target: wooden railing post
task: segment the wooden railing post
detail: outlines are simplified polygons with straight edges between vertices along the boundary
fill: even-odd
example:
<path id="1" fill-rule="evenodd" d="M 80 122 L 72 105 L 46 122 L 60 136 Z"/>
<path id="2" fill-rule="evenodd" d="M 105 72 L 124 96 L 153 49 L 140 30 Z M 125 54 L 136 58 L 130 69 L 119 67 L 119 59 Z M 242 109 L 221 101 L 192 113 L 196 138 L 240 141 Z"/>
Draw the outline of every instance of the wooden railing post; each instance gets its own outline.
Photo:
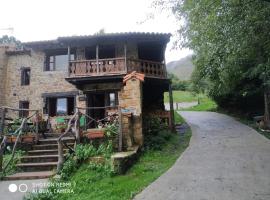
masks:
<path id="1" fill-rule="evenodd" d="M 6 114 L 7 110 L 7 108 L 2 108 L 1 110 L 1 114 L 0 129 L 0 137 L 4 135 L 5 121 Z"/>
<path id="2" fill-rule="evenodd" d="M 35 127 L 36 137 L 36 141 L 34 142 L 38 143 L 39 139 L 39 113 L 37 110 L 35 114 L 36 122 Z"/>
<path id="3" fill-rule="evenodd" d="M 78 108 L 76 108 L 77 115 L 75 119 L 75 129 L 76 143 L 79 144 L 80 142 L 80 111 L 79 113 Z"/>
<path id="4" fill-rule="evenodd" d="M 58 145 L 58 157 L 57 170 L 58 174 L 61 170 L 64 162 L 63 148 L 63 145 L 60 137 L 57 141 Z"/>
<path id="5" fill-rule="evenodd" d="M 96 61 L 97 69 L 97 73 L 98 75 L 100 70 L 99 67 L 99 45 L 96 45 Z"/>
<path id="6" fill-rule="evenodd" d="M 124 57 L 125 61 L 124 59 L 125 65 L 125 73 L 129 72 L 128 71 L 127 66 L 127 45 L 125 42 L 124 47 Z"/>
<path id="7" fill-rule="evenodd" d="M 121 108 L 120 105 L 118 109 L 119 117 L 119 138 L 118 151 L 121 152 L 122 151 L 123 139 L 122 124 L 122 115 Z"/>
<path id="8" fill-rule="evenodd" d="M 174 129 L 174 109 L 173 100 L 173 96 L 171 84 L 170 82 L 169 87 L 169 96 L 170 110 L 171 125 L 170 129 L 173 131 Z"/>

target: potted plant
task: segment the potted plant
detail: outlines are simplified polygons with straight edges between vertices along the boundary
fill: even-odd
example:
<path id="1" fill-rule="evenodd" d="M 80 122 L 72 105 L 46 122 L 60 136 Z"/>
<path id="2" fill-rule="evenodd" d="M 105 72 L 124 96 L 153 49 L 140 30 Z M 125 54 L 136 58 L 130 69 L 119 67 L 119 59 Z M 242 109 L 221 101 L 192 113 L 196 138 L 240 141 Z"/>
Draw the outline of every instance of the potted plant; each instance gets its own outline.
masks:
<path id="1" fill-rule="evenodd" d="M 21 138 L 21 142 L 24 143 L 34 143 L 36 138 L 36 135 L 32 133 L 28 132 L 28 133 L 22 135 Z"/>

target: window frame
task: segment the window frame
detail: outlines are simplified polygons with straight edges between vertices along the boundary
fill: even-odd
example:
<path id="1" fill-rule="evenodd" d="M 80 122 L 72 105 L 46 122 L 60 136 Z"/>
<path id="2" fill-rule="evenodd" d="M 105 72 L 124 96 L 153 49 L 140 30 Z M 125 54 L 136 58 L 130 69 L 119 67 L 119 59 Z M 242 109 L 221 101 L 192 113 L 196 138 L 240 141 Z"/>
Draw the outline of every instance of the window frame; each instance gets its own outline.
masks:
<path id="1" fill-rule="evenodd" d="M 51 117 L 66 116 L 71 115 L 75 112 L 76 102 L 76 96 L 59 96 L 55 97 L 51 96 L 52 97 L 45 97 L 45 104 L 44 111 L 43 109 L 44 114 L 49 114 L 47 115 Z M 58 99 L 66 99 L 66 113 L 62 115 L 59 115 L 57 111 L 58 111 L 57 107 L 58 101 Z M 70 104 L 70 99 L 73 99 L 73 108 L 72 112 L 69 108 Z M 50 103 L 50 101 L 53 102 L 55 103 Z M 53 111 L 50 110 L 53 109 Z M 54 115 L 51 114 L 54 113 Z M 53 108 L 50 107 L 52 106 Z M 71 112 L 73 113 L 70 113 Z"/>
<path id="2" fill-rule="evenodd" d="M 19 101 L 19 109 L 29 109 L 30 107 L 30 102 L 28 101 Z M 20 118 L 24 118 L 29 116 L 29 111 L 19 110 L 19 116 Z M 24 106 L 25 104 L 29 106 L 25 107 Z"/>
<path id="3" fill-rule="evenodd" d="M 27 67 L 22 67 L 21 70 L 21 86 L 26 86 L 30 85 L 31 75 L 31 68 Z M 26 79 L 27 73 L 29 70 L 29 77 L 30 78 Z"/>
<path id="4" fill-rule="evenodd" d="M 57 53 L 46 53 L 45 58 L 44 67 L 43 71 L 47 72 L 52 71 L 57 71 L 56 60 L 56 56 L 67 56 L 69 55 L 65 52 L 61 53 L 63 52 L 59 52 Z M 74 60 L 75 60 L 75 53 L 71 53 L 70 55 L 71 61 Z M 67 65 L 67 71 L 68 69 L 69 63 L 69 59 Z M 52 69 L 50 68 L 51 64 L 53 65 Z M 52 61 L 51 61 L 50 57 L 53 57 Z M 73 60 L 72 58 L 73 56 Z"/>

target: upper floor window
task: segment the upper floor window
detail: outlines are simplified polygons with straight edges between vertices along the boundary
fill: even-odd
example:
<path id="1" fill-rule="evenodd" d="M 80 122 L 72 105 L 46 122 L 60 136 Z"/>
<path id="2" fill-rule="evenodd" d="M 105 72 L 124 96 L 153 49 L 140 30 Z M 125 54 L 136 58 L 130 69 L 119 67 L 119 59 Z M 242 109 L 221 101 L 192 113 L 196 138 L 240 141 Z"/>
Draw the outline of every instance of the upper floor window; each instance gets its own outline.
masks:
<path id="1" fill-rule="evenodd" d="M 29 101 L 19 101 L 19 109 L 29 109 Z M 27 110 L 20 110 L 19 113 L 19 117 L 21 118 L 30 116 L 29 115 L 29 111 Z"/>
<path id="2" fill-rule="evenodd" d="M 44 71 L 65 71 L 68 67 L 68 55 L 66 54 L 61 54 L 57 55 L 46 55 L 46 59 Z M 71 54 L 70 57 L 71 60 L 74 60 L 74 54 Z"/>
<path id="3" fill-rule="evenodd" d="M 31 72 L 30 68 L 22 68 L 21 73 L 21 84 L 22 86 L 27 85 L 31 84 L 30 83 L 30 72 Z"/>

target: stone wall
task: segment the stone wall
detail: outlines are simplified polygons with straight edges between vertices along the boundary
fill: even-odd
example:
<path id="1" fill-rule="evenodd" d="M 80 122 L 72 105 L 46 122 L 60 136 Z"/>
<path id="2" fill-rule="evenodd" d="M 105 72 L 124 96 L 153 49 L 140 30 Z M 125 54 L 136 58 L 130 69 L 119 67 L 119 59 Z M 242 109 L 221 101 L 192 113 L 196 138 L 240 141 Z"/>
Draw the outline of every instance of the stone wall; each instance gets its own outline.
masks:
<path id="1" fill-rule="evenodd" d="M 0 45 L 0 106 L 4 106 L 5 104 L 5 99 L 6 89 L 5 85 L 6 79 L 8 57 L 5 52 L 8 50 L 11 50 L 15 48 L 15 46 L 13 45 Z"/>
<path id="2" fill-rule="evenodd" d="M 131 141 L 134 141 L 134 144 L 141 145 L 143 144 L 142 122 L 142 83 L 138 79 L 134 78 L 127 81 L 125 86 L 123 87 L 119 93 L 119 103 L 120 107 L 124 109 L 129 110 L 133 113 L 132 116 L 132 122 L 128 122 L 130 121 L 126 118 L 123 118 L 123 136 L 125 140 L 127 147 L 131 147 L 130 146 Z M 130 139 L 130 135 L 134 135 L 132 139 Z M 129 123 L 133 123 L 131 128 Z M 132 131 L 132 133 L 129 132 Z"/>
<path id="3" fill-rule="evenodd" d="M 45 53 L 32 51 L 30 56 L 28 55 L 17 55 L 9 56 L 7 67 L 6 79 L 5 86 L 6 90 L 4 94 L 6 101 L 4 102 L 6 106 L 18 108 L 19 106 L 19 101 L 29 101 L 30 105 L 30 109 L 37 109 L 42 110 L 44 104 L 42 96 L 41 98 L 42 93 L 65 92 L 74 91 L 78 90 L 64 79 L 67 77 L 67 71 L 44 71 L 43 69 L 44 65 Z M 30 85 L 21 86 L 21 71 L 22 67 L 29 67 L 31 70 L 30 81 Z"/>

